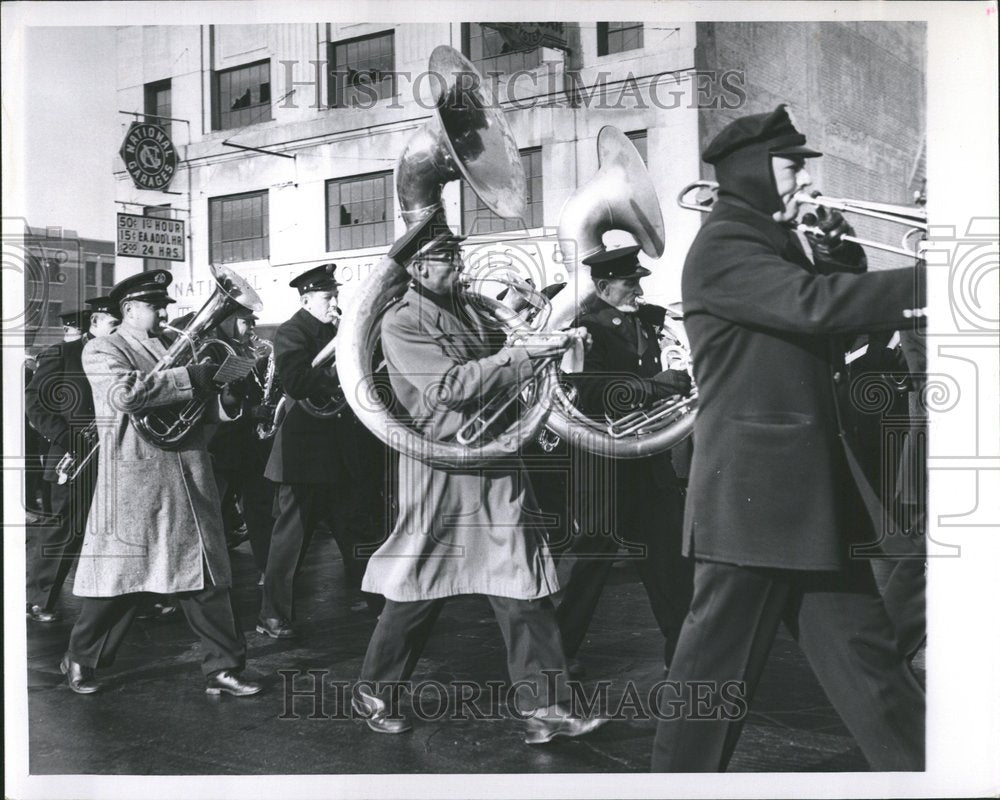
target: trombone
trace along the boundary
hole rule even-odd
[[[899,246],[844,234],[840,240],[917,259],[922,258],[919,243],[911,243],[915,236],[925,237],[928,229],[926,210],[922,207],[887,204],[858,200],[823,196],[820,192],[798,192],[794,198],[802,204],[817,206],[846,213],[851,213],[907,226],[908,230],[903,235]],[[717,196],[718,184],[711,181],[697,181],[688,185],[678,194],[677,201],[679,206],[686,209],[707,212],[711,211]],[[808,218],[814,215],[808,214],[794,226],[797,230],[819,236],[825,233]],[[709,194],[693,200],[688,197],[698,189]]]

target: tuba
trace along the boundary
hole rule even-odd
[[[342,389],[319,403],[307,398],[299,403],[307,413],[316,418],[325,419],[334,417],[342,411],[347,403]],[[336,371],[336,335],[314,358],[311,363],[311,367],[327,366]]]
[[[569,286],[554,298],[552,313],[546,326],[550,328],[565,327],[594,296],[594,290],[578,272],[582,260],[604,249],[602,235],[609,230],[623,230],[632,234],[646,255],[659,258],[665,250],[664,229],[659,201],[645,165],[631,141],[614,126],[604,126],[598,134],[599,170],[591,180],[581,187],[566,201],[560,214],[558,236]],[[541,445],[546,450],[554,448],[552,434],[569,442],[572,446],[613,458],[638,458],[668,450],[690,435],[693,429],[697,397],[696,389],[686,397],[664,398],[649,409],[635,412],[624,418],[599,422],[587,417],[574,405],[572,393],[560,384],[555,391],[554,404]],[[679,319],[671,319],[668,315],[661,338],[662,358],[672,368],[687,368],[690,362],[687,340]]]
[[[262,304],[256,292],[245,280],[226,267],[212,266],[211,271],[216,285],[210,298],[194,316],[184,330],[163,326],[178,336],[149,374],[154,375],[171,368],[208,363],[219,365],[230,355],[235,355],[233,348],[221,340],[208,337],[207,332],[225,320],[241,306],[256,312],[261,310]],[[203,416],[208,404],[205,399],[196,397],[184,403],[141,411],[132,415],[132,421],[137,431],[152,445],[168,450],[179,446],[187,439]]]
[[[441,192],[445,183],[463,178],[490,209],[503,218],[523,217],[525,211],[526,183],[516,142],[489,89],[470,62],[450,46],[438,46],[430,56],[429,72],[440,77],[433,118],[411,137],[396,163],[395,180],[404,221],[411,230],[433,214],[442,215]],[[554,359],[540,360],[531,381],[516,392],[524,411],[522,416],[497,435],[492,430],[493,413],[482,422],[469,425],[458,442],[428,440],[391,415],[386,381],[379,374],[378,351],[381,315],[405,292],[410,279],[404,267],[386,255],[362,284],[345,312],[336,340],[336,363],[346,399],[361,422],[386,444],[413,458],[444,466],[474,467],[515,453],[538,433],[549,411],[558,375]],[[513,316],[502,304],[477,294],[465,298],[510,334],[532,335],[512,327]],[[546,335],[556,338],[568,335],[559,333]]]

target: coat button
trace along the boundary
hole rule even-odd
[[[842,374],[839,370],[833,374],[833,381],[836,383],[840,383],[842,380]]]

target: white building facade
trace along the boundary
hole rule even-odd
[[[184,263],[118,256],[117,279],[150,267],[173,270],[174,315],[198,308],[210,291],[209,264],[226,264],[250,280],[265,301],[261,324],[278,324],[295,312],[299,301],[287,281],[312,265],[336,261],[344,301],[404,229],[392,170],[412,133],[431,120],[433,77],[427,75],[429,53],[444,43],[464,52],[493,86],[518,144],[529,183],[525,220],[500,221],[457,181],[444,189],[446,212],[453,229],[469,236],[465,256],[476,269],[508,267],[541,286],[564,278],[555,234],[563,202],[598,171],[596,137],[603,125],[614,125],[629,135],[646,160],[662,206],[668,248],[645,283],[649,298],[661,302],[679,299],[679,266],[701,219],[672,202],[679,190],[698,175],[698,116],[694,67],[695,23],[543,23],[504,35],[488,24],[453,22],[422,24],[298,24],[121,28],[118,35],[119,110],[167,125],[181,161],[167,193],[136,189],[120,157],[114,164],[119,211],[180,219],[186,224],[187,249]],[[628,234],[608,234],[609,244],[632,243]],[[123,137],[131,118],[121,115]]]

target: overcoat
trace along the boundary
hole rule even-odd
[[[793,232],[761,213],[725,196],[718,201],[688,253],[682,276],[684,319],[692,350],[694,373],[699,389],[699,406],[695,426],[695,445],[685,517],[685,554],[740,565],[829,571],[846,566],[851,543],[877,541],[871,487],[866,485],[851,444],[857,432],[848,411],[851,400],[844,364],[845,334],[894,329],[908,324],[903,311],[923,305],[922,284],[913,268],[867,272],[848,265],[810,260]]]
[[[75,436],[94,420],[94,406],[90,385],[84,373],[82,364],[83,338],[70,342],[63,342],[47,348],[39,354],[37,371],[25,391],[26,411],[31,424],[48,442],[48,450],[44,459],[44,480],[57,481],[56,468],[67,449],[75,445]]]
[[[559,591],[555,565],[542,528],[530,482],[519,458],[513,457],[481,469],[441,469],[400,454],[398,490],[399,515],[394,530],[369,561],[362,588],[395,601],[417,601],[474,593],[521,599],[538,599]],[[448,440],[490,398],[517,382],[531,367],[527,353],[515,348],[498,350],[487,334],[449,307],[412,288],[385,314],[380,331],[390,380],[402,413],[417,431],[436,440]]]
[[[361,470],[358,455],[359,442],[369,443],[359,429],[360,424],[347,406],[335,416],[323,419],[310,415],[300,403],[309,397],[321,403],[340,389],[334,373],[326,366],[311,367],[311,362],[336,334],[335,326],[318,320],[304,308],[300,309],[276,330],[274,342],[276,371],[286,394],[285,402],[286,414],[274,438],[271,452],[264,475],[274,482],[293,484],[330,484],[359,479]]]
[[[168,594],[203,589],[206,569],[214,586],[231,586],[231,571],[224,538],[220,504],[207,447],[208,431],[202,423],[177,450],[162,450],[142,438],[133,425],[131,413],[192,399],[194,392],[185,367],[169,368],[142,382],[166,351],[161,340],[123,322],[114,334],[89,341],[83,350],[82,364],[92,388],[100,439],[100,462],[93,506],[89,517],[73,592],[83,597],[111,597],[137,592]],[[218,409],[212,404],[206,417]]]

